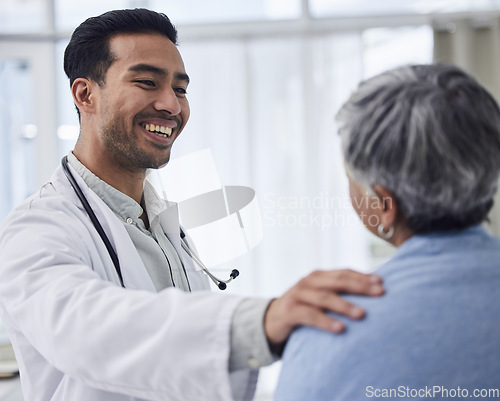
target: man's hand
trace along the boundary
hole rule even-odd
[[[279,344],[285,342],[295,327],[301,325],[312,326],[335,333],[342,332],[345,328],[343,323],[326,314],[325,311],[335,312],[353,319],[360,319],[364,317],[365,311],[341,298],[339,294],[346,293],[371,296],[378,296],[384,293],[381,277],[373,275],[368,275],[350,270],[335,270],[331,271],[316,271],[301,280],[281,297],[273,300],[270,304],[264,318],[264,329],[269,342],[273,344]]]

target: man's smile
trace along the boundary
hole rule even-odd
[[[142,124],[143,128],[160,136],[166,137],[170,137],[172,133],[172,128],[161,125],[151,124]]]
[[[179,127],[180,125],[176,118],[169,119],[163,118],[158,118],[146,117],[138,124],[149,133],[154,133],[157,137],[166,138],[170,138],[172,135],[175,129]]]

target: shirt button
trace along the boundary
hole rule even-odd
[[[133,219],[129,217],[129,218],[126,219],[126,223],[131,224],[133,223]]]
[[[249,368],[254,369],[258,369],[260,368],[260,364],[258,360],[256,358],[252,357],[248,359],[248,364]]]

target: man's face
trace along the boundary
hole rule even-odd
[[[134,171],[138,169],[159,168],[169,161],[172,144],[184,127],[189,117],[189,105],[186,96],[186,90],[189,82],[181,56],[176,47],[167,37],[157,34],[145,34],[120,34],[110,39],[110,49],[115,59],[105,74],[105,84],[99,88],[97,94],[100,98],[96,119],[98,137],[96,153],[106,158],[118,167]]]

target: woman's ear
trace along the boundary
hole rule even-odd
[[[380,205],[380,216],[381,222],[383,226],[388,228],[394,226],[397,220],[399,207],[396,200],[395,196],[388,190],[386,188],[379,185],[374,185],[373,188],[379,199]]]
[[[95,96],[94,92],[96,89],[97,84],[87,79],[83,78],[78,78],[73,82],[71,90],[74,102],[76,106],[80,111],[81,113],[94,114],[96,105],[95,102]]]

